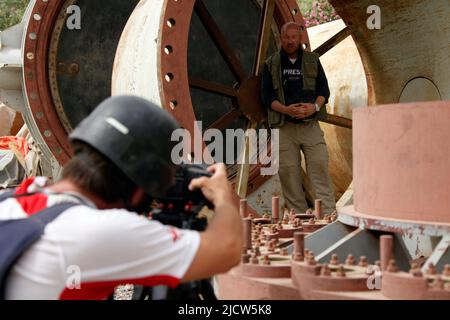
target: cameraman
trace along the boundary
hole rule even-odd
[[[172,148],[171,133],[179,126],[168,113],[144,99],[130,96],[112,97],[99,105],[69,136],[75,155],[63,169],[62,180],[48,187],[44,178],[31,178],[15,190],[15,196],[0,202],[0,220],[26,218],[46,208],[62,202],[70,202],[78,204],[66,210],[46,226],[43,236],[28,249],[13,266],[6,280],[6,299],[105,299],[110,296],[117,285],[132,284],[147,286],[164,285],[175,287],[181,282],[203,279],[228,270],[239,263],[242,244],[241,222],[237,208],[232,200],[232,189],[227,179],[225,167],[221,164],[211,166],[208,170],[213,174],[211,178],[203,177],[192,181],[189,190],[200,189],[208,200],[214,205],[216,214],[205,232],[182,230],[161,224],[136,214],[148,210],[153,199],[164,194],[174,181],[175,167],[170,157]]]

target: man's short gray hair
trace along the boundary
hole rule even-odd
[[[284,24],[281,29],[281,34],[283,34],[289,29],[294,29],[298,30],[300,34],[303,32],[304,28],[303,26],[296,22],[291,21]]]

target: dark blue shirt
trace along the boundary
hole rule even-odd
[[[319,60],[318,73],[316,84],[316,88],[315,92],[303,90],[303,82],[302,63],[303,51],[299,50],[297,58],[294,64],[290,60],[287,54],[282,49],[280,53],[281,61],[281,66],[282,84],[284,92],[285,104],[287,106],[291,104],[303,102],[304,103],[315,103],[318,96],[322,96],[326,99],[325,103],[327,103],[330,93],[326,76],[320,61]],[[263,104],[266,108],[270,108],[273,101],[278,99],[274,92],[272,78],[267,66],[265,64],[263,74],[261,91]],[[302,121],[286,115],[286,120],[298,123]],[[309,118],[315,117],[313,115]]]

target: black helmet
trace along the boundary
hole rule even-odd
[[[174,118],[165,111],[149,101],[135,96],[115,96],[104,101],[86,118],[76,127],[69,137],[71,141],[81,141],[93,147],[106,157],[120,169],[138,186],[142,188],[151,196],[158,196],[165,192],[170,186],[175,166],[171,160],[171,152],[175,142],[171,141],[172,132],[179,127]]]

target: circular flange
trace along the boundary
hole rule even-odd
[[[181,125],[192,133],[196,131],[195,122],[196,118],[189,85],[188,64],[187,53],[188,55],[188,39],[191,20],[194,9],[195,1],[191,0],[176,1],[174,0],[165,0],[163,14],[161,18],[161,23],[159,49],[159,64],[160,70],[159,74],[160,78],[159,80],[163,107],[174,115]],[[274,11],[274,20],[279,29],[285,23],[289,21],[294,21],[303,26],[305,25],[296,0],[277,0]],[[260,172],[262,164],[251,165],[249,177],[248,193],[254,191],[272,176],[262,176]],[[309,41],[306,29],[304,30],[302,42],[306,44],[309,50]],[[259,90],[255,90],[253,100],[259,101]],[[248,80],[248,86],[255,87],[253,80]],[[252,99],[248,92],[245,96],[245,101]],[[257,107],[249,108],[252,113]],[[236,96],[239,96],[238,87],[236,89]],[[244,80],[244,89],[247,87]],[[234,174],[229,178],[235,178]],[[244,96],[242,94],[241,101]]]
[[[70,157],[70,149],[67,138],[67,134],[64,129],[57,115],[54,105],[51,93],[47,67],[48,46],[55,21],[64,3],[63,1],[36,1],[30,15],[24,39],[23,53],[24,57],[23,65],[24,79],[24,89],[33,118],[44,141],[59,163],[64,164]]]
[[[320,274],[322,266],[319,264],[311,266],[304,262],[292,261],[292,278],[293,282],[299,289],[302,297],[307,298],[314,294],[314,291],[320,292],[321,291],[369,291],[367,283],[369,276],[366,272],[367,268],[356,266],[344,265],[345,276],[341,277],[337,276],[337,266],[329,266],[330,270],[330,274],[325,276]]]
[[[110,85],[115,48],[129,15],[138,1],[110,0],[106,1],[72,0],[56,1],[36,0],[30,3],[26,32],[23,45],[24,61],[24,89],[28,104],[26,110],[28,127],[32,130],[34,136],[43,147],[46,158],[56,159],[63,166],[70,158],[71,152],[67,134],[102,101],[111,95]],[[74,26],[69,23],[77,19],[77,14],[82,24]],[[109,12],[116,13],[113,20]]]
[[[64,99],[60,95],[57,75],[58,71],[57,48],[54,44],[58,42],[67,16],[65,8],[72,4],[77,4],[76,0],[60,1],[43,1],[36,1],[29,15],[30,19],[27,25],[26,34],[24,41],[24,88],[32,116],[43,140],[60,165],[66,163],[70,158],[71,152],[67,137],[72,125],[65,115]],[[159,83],[163,106],[173,114],[184,127],[193,133],[195,117],[190,97],[187,61],[186,57],[188,46],[188,32],[195,1],[189,0],[178,1],[166,0],[160,22],[159,57]],[[277,1],[274,14],[276,24],[280,27],[284,22],[293,21],[303,24],[303,20],[299,11],[297,4],[294,0]],[[251,170],[249,188],[250,192],[266,181],[268,177],[262,177],[259,170],[262,165],[254,165]],[[83,70],[79,67],[69,69],[77,73]],[[309,43],[306,32],[303,39],[305,43]],[[244,82],[242,90],[247,88]]]
[[[445,289],[445,285],[449,289],[450,277],[441,275],[439,277],[442,282],[442,288],[435,288],[435,282],[438,276],[423,275],[416,277],[409,273],[403,272],[383,272],[381,290],[383,295],[387,298],[398,300],[450,300],[450,290]]]
[[[338,220],[346,225],[354,226],[359,228],[380,231],[392,232],[400,234],[415,234],[438,237],[450,234],[450,224],[440,223],[439,224],[431,222],[408,220],[370,215],[358,212],[355,210],[354,206],[349,206],[338,209]]]

